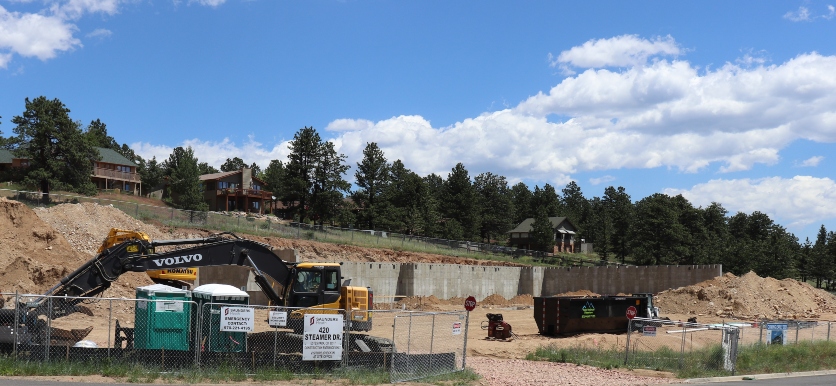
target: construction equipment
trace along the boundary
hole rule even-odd
[[[495,340],[510,341],[516,336],[512,331],[511,325],[504,321],[502,314],[495,314],[489,313],[485,315],[488,319],[488,322],[483,321],[481,325],[481,329],[486,329],[488,332],[487,340]]]
[[[235,265],[249,267],[254,275],[255,281],[273,305],[288,307],[305,307],[304,313],[336,313],[344,309],[351,319],[349,325],[350,331],[369,331],[372,325],[373,293],[370,288],[348,286],[349,281],[341,285],[341,266],[337,263],[289,263],[280,259],[268,245],[242,238],[228,232],[216,234],[203,238],[151,241],[144,233],[112,230],[115,242],[106,240],[100,253],[64,278],[43,295],[52,298],[40,297],[35,301],[18,305],[16,309],[0,309],[0,324],[11,331],[12,320],[16,322],[25,336],[22,341],[19,334],[17,342],[39,344],[43,331],[43,320],[37,319],[40,314],[54,319],[78,312],[92,313],[82,303],[90,297],[101,294],[124,273],[182,269],[206,266]],[[302,331],[303,312],[297,310],[288,314],[288,326],[298,333]],[[391,341],[370,336],[367,342],[381,348],[390,345]],[[157,253],[159,247],[179,247],[173,250]],[[0,343],[8,343],[2,333],[0,328]]]
[[[155,283],[167,285],[178,288],[190,288],[197,278],[198,268],[172,268],[168,269],[146,271],[149,276]],[[144,232],[112,228],[100,247],[96,254],[100,254],[109,248],[129,240],[143,240],[150,242],[150,237]]]

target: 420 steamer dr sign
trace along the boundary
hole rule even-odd
[[[342,360],[343,334],[344,319],[342,314],[309,314],[304,316],[303,360],[307,361],[332,360]]]

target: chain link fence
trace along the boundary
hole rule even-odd
[[[395,349],[392,359],[391,374],[391,382],[403,382],[463,370],[465,366],[465,355],[468,318],[466,312],[411,312],[395,315],[393,340]]]
[[[253,214],[242,212],[209,212],[180,210],[174,208],[142,204],[112,199],[55,193],[50,193],[47,201],[42,193],[8,189],[0,189],[0,196],[20,201],[35,206],[46,206],[64,203],[79,203],[88,202],[112,206],[144,222],[155,221],[172,226],[193,227],[197,226],[215,230],[280,236],[286,238],[306,239],[363,246],[396,248],[419,252],[464,256],[480,255],[516,259],[527,257],[535,261],[564,266],[581,266],[622,265],[616,262],[605,261],[579,254],[555,254],[485,243],[410,235],[377,230],[363,230],[281,221],[274,216]]]
[[[639,318],[635,318],[629,321],[624,357],[625,364],[629,367],[660,369],[672,369],[681,370],[687,367],[699,368],[703,371],[734,374],[740,331],[739,327],[728,325],[710,325],[675,321]]]
[[[168,294],[157,292],[144,296],[138,291],[138,299],[55,297],[0,293],[0,352],[25,361],[91,361],[114,360],[143,365],[152,371],[176,371],[190,368],[231,370],[249,374],[262,371],[276,371],[305,374],[336,369],[363,369],[390,373],[392,383],[463,370],[465,363],[466,317],[464,312],[419,312],[396,310],[349,311],[334,309],[261,306],[193,297],[189,291]]]

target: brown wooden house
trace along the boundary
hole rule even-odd
[[[28,159],[16,157],[11,151],[4,149],[0,149],[0,171],[4,171],[9,170],[13,168],[28,167],[29,163]]]
[[[553,253],[562,252],[574,252],[576,228],[566,217],[548,217],[554,231],[554,238],[555,244]],[[524,249],[533,249],[532,241],[530,237],[530,233],[534,222],[534,218],[528,218],[509,232],[509,246]]]
[[[202,175],[200,177],[205,189],[204,194],[205,201],[209,204],[209,211],[244,211],[248,213],[256,213],[263,214],[266,206],[272,201],[272,193],[263,189],[265,182],[253,176],[250,168],[242,168],[241,170]]]
[[[137,164],[128,159],[112,149],[97,147],[101,160],[94,162],[92,181],[98,189],[116,189],[136,195],[140,195],[141,180],[137,172]]]

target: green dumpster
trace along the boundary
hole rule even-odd
[[[191,298],[190,291],[160,284],[136,288],[136,298],[138,299],[135,310],[134,347],[140,349],[189,350],[190,336]]]
[[[236,323],[240,326],[230,326],[229,317],[230,312],[253,311],[248,307],[249,301],[249,294],[231,285],[219,284],[206,284],[193,289],[192,298],[196,303],[198,311],[194,313],[196,318],[200,313],[200,321],[195,321],[195,324],[200,323],[201,339],[200,345],[201,351],[210,352],[246,352],[246,336],[248,329],[254,322],[251,317],[247,321],[247,312],[242,313],[242,317],[236,319],[243,320]]]

